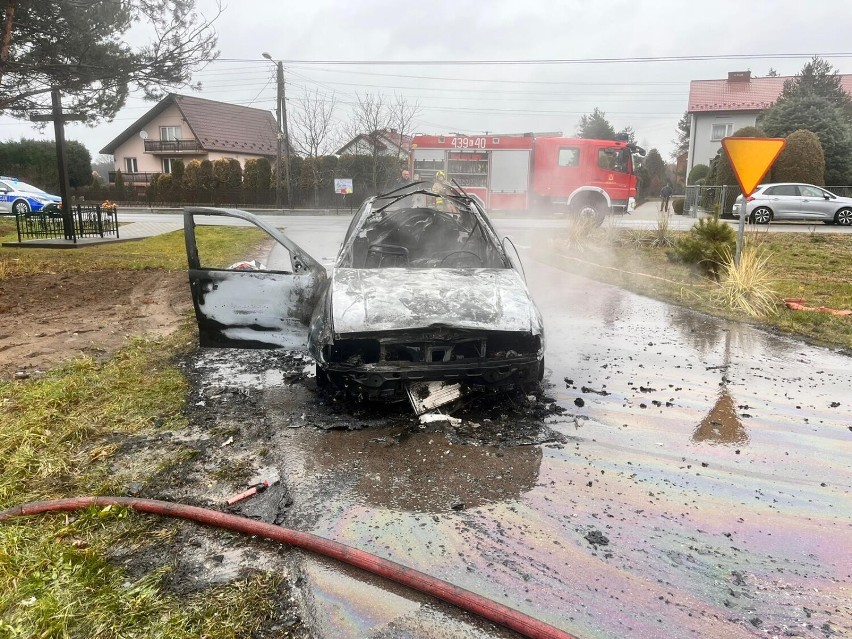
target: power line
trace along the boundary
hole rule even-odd
[[[543,115],[583,115],[588,113],[588,111],[565,111],[543,110],[511,109],[482,109],[474,107],[425,106],[421,108],[425,111],[437,111],[460,112],[484,114],[508,114]],[[629,112],[607,111],[607,115],[638,116],[670,116],[681,115],[681,112]],[[357,102],[341,100],[337,100],[338,104],[350,106],[357,106]],[[304,98],[294,97],[287,99],[299,103],[304,102]],[[319,100],[325,102],[326,100]]]
[[[494,94],[502,96],[525,96],[545,96],[636,96],[640,98],[644,96],[677,96],[681,98],[685,95],[685,91],[567,91],[512,91],[500,89],[468,89],[459,87],[449,88],[418,86],[408,86],[377,84],[367,84],[331,81],[321,82],[312,78],[291,71],[290,75],[306,82],[334,90],[329,84],[345,86],[386,89],[444,92],[456,95],[461,93],[484,94]],[[239,83],[203,84],[203,89],[253,89],[266,84],[261,80]],[[443,96],[429,96],[441,98]]]
[[[550,65],[573,64],[581,65],[594,64],[677,62],[736,60],[792,59],[809,59],[815,56],[823,58],[845,58],[852,57],[852,52],[814,53],[787,53],[720,54],[706,55],[617,57],[597,58],[558,58],[536,59],[493,60],[317,60],[283,59],[284,64],[303,65],[387,66],[461,66],[510,65]],[[244,63],[258,61],[253,59],[219,58],[219,62],[231,62]]]
[[[374,72],[329,69],[320,67],[306,65],[303,70],[308,70],[329,73],[344,73],[348,75],[359,75],[432,80],[463,82],[467,83],[478,82],[514,84],[545,85],[607,86],[625,86],[626,82],[565,81],[559,80],[547,81],[483,78],[466,78],[438,76],[430,76],[406,74],[394,74]],[[657,86],[668,85],[683,85],[684,82],[673,81],[657,82],[644,81],[638,82],[630,80],[629,85]],[[300,64],[290,65],[302,69]]]
[[[449,88],[442,87],[408,86],[381,84],[367,84],[330,80],[326,80],[325,84],[360,87],[399,89],[410,89],[460,93],[494,93],[504,95],[616,95],[672,95],[683,96],[685,92],[644,92],[622,91],[615,92],[599,91],[578,92],[574,91],[508,91],[500,89],[482,89],[453,87]],[[319,82],[296,72],[290,70],[290,74],[309,82],[320,84]]]

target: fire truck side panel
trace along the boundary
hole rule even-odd
[[[418,135],[412,140],[411,167],[414,174],[429,184],[433,181],[437,170],[444,170],[450,180],[454,180],[469,193],[478,197],[492,210],[521,210],[562,209],[573,206],[601,204],[615,212],[626,212],[629,200],[636,196],[636,177],[633,173],[631,149],[626,142],[616,141],[538,136],[528,134],[523,136],[483,135],[477,136],[455,135],[438,136]]]
[[[413,172],[412,176],[416,176],[419,179],[430,183],[434,181],[437,170],[446,170],[445,161],[445,151],[441,149],[417,148],[412,151],[412,168]]]
[[[526,150],[501,150],[491,152],[490,183],[490,200],[489,205],[492,210],[524,210],[528,208],[528,195],[530,172],[530,152]]]

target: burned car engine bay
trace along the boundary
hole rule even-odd
[[[377,196],[354,220],[338,258],[329,291],[330,307],[315,312],[311,346],[323,345],[316,352],[318,379],[368,399],[390,400],[403,399],[406,386],[429,381],[459,382],[469,387],[536,383],[543,375],[543,336],[541,320],[523,281],[484,212],[471,198],[454,189],[450,194],[417,189],[397,196]],[[330,318],[333,330],[322,333],[323,323]]]

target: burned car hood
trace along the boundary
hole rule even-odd
[[[333,271],[331,288],[333,325],[336,335],[426,328],[438,325],[456,328],[502,331],[540,331],[540,318],[535,316],[534,306],[522,278],[514,269],[421,269],[399,268],[367,269],[338,268]]]

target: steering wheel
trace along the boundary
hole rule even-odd
[[[483,263],[482,258],[477,254],[470,251],[462,250],[458,251],[455,251],[445,256],[440,262],[439,267],[444,267],[446,262],[451,258],[455,256],[461,256],[455,259],[464,259],[463,255],[464,256],[472,256],[479,263],[473,266],[476,267],[482,267]]]

